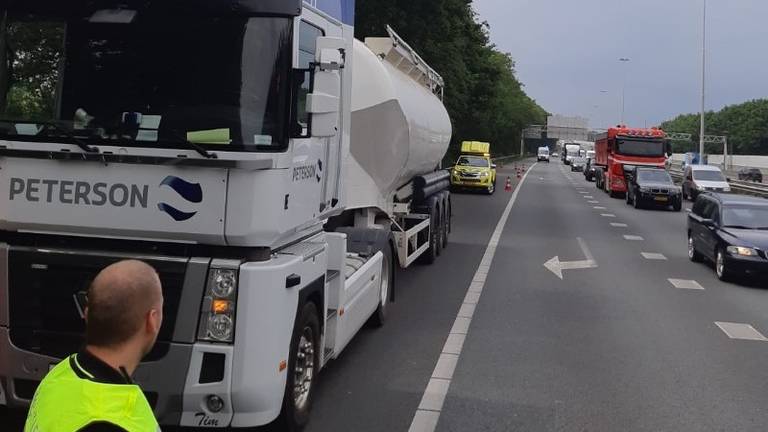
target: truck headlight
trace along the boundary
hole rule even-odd
[[[753,248],[737,246],[727,246],[727,252],[732,255],[745,256],[753,257],[758,255],[757,251]]]
[[[728,186],[727,186],[723,188],[723,191],[726,192],[731,192],[731,188]]]
[[[484,171],[484,172],[479,173],[481,174],[479,175],[484,178],[489,176],[489,173]]]
[[[204,296],[201,309],[201,317],[198,335],[199,340],[218,342],[232,342],[234,337],[235,314],[238,285],[238,271],[234,268],[222,268],[212,267],[209,272]]]
[[[700,185],[696,184],[696,189],[700,191],[704,191],[706,188]]]

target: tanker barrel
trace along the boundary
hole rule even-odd
[[[414,186],[419,189],[421,189],[447,179],[450,177],[450,173],[446,170],[442,170],[431,173],[423,175],[418,176],[414,178]]]
[[[431,196],[441,192],[449,188],[450,186],[450,180],[446,179],[430,185],[423,188],[416,188],[414,195],[414,200],[417,202],[421,202],[425,200]]]

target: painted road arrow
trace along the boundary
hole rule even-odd
[[[573,261],[560,261],[559,256],[556,256],[544,263],[544,267],[549,270],[561,279],[563,279],[563,270],[571,270],[595,268],[598,267],[597,263],[582,238],[576,238],[586,258],[585,260]]]

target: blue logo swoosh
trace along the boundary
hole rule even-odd
[[[159,203],[158,207],[161,211],[165,212],[172,217],[175,221],[184,221],[190,219],[198,213],[196,212],[184,212],[177,209],[165,203]]]
[[[178,177],[172,176],[168,176],[161,182],[160,186],[164,185],[171,188],[187,201],[195,203],[201,203],[203,196],[202,189],[200,183],[190,183]]]
[[[201,185],[198,183],[191,183],[175,176],[168,176],[160,183],[160,187],[167,186],[172,189],[187,201],[194,203],[198,203],[202,202],[203,196]],[[158,209],[166,213],[177,221],[185,221],[190,219],[197,214],[197,211],[191,212],[184,212],[166,203],[158,203]]]

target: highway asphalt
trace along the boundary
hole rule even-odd
[[[768,289],[718,282],[710,265],[692,263],[686,258],[685,212],[636,210],[598,190],[579,173],[571,173],[555,160],[532,167],[511,207],[507,207],[513,194],[502,189],[505,177],[516,177],[511,165],[501,169],[496,195],[454,194],[454,224],[449,246],[433,266],[419,265],[398,273],[396,299],[384,328],[363,330],[328,368],[321,373],[308,432],[337,431],[414,431],[768,431],[768,369],[761,364],[768,351],[768,341],[732,339],[721,327],[735,337],[768,335]],[[592,267],[562,270],[563,280],[543,265],[556,257],[567,266]],[[494,231],[506,208],[510,210],[502,231]],[[674,284],[702,289],[675,288]]]

